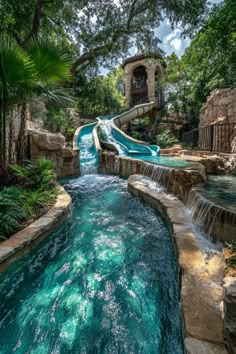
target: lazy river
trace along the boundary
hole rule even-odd
[[[37,248],[8,268],[4,274],[0,275],[0,353],[38,353],[128,353],[183,354],[176,262],[170,232],[160,216],[128,193],[125,181],[117,177],[93,175],[88,175],[83,177],[66,181],[65,187],[73,199],[73,211],[64,224]]]

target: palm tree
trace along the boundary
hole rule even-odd
[[[53,44],[45,40],[39,39],[34,39],[30,41],[24,50],[20,47],[16,43],[9,39],[0,38],[0,126],[0,142],[1,146],[0,163],[4,169],[6,166],[6,128],[7,112],[11,111],[16,103],[20,106],[20,129],[17,144],[17,159],[19,163],[23,160],[25,151],[27,106],[28,101],[32,98],[39,97],[43,100],[51,100],[56,104],[60,105],[68,103],[72,104],[73,98],[67,90],[59,86],[62,83],[71,79],[71,66],[68,57],[64,54]]]

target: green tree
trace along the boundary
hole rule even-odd
[[[24,157],[26,119],[27,101],[32,97],[40,97],[43,99],[52,100],[54,103],[59,104],[72,100],[66,91],[58,85],[60,83],[71,78],[70,63],[69,59],[54,45],[47,41],[38,39],[29,41],[24,51],[17,43],[9,39],[1,38],[0,43],[0,133],[1,155],[0,163],[5,169],[6,165],[6,137],[7,115],[14,109],[16,104],[20,106],[20,130],[18,140],[18,146],[17,150],[19,163]]]
[[[225,0],[224,3],[214,7],[208,19],[205,24],[193,39],[190,46],[180,60],[173,54],[166,58],[167,66],[167,74],[165,82],[168,94],[168,102],[171,108],[175,111],[188,112],[192,117],[193,123],[197,124],[200,107],[206,100],[211,91],[217,88],[232,87],[236,87],[236,4],[234,0]]]
[[[123,70],[120,68],[112,71],[105,76],[99,76],[88,78],[82,75],[78,77],[78,88],[77,92],[78,96],[78,108],[80,112],[94,116],[110,114],[115,113],[122,111],[125,107],[124,92],[124,77]]]
[[[0,30],[14,37],[22,47],[32,38],[40,35],[49,38],[68,50],[74,55],[73,71],[77,72],[78,68],[89,63],[102,63],[98,60],[111,62],[127,53],[134,43],[140,50],[156,49],[158,43],[154,30],[164,18],[168,18],[172,24],[180,23],[184,26],[188,25],[189,30],[195,29],[205,14],[206,0],[137,0],[77,0],[59,0],[55,1],[47,0],[4,0],[0,6]]]

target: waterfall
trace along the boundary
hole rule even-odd
[[[80,151],[80,167],[81,175],[84,175],[97,173],[97,155],[95,147],[93,141],[92,136],[92,132],[89,132],[89,133],[82,135],[80,139],[80,145],[79,143]]]
[[[102,132],[105,136],[104,140],[107,139],[107,143],[108,142],[115,146],[120,156],[124,155],[124,154],[127,149],[121,144],[117,142],[114,138],[112,134],[112,127],[110,123],[110,120],[106,119],[100,121],[100,128]]]
[[[144,165],[142,172],[143,175],[152,179],[152,180],[157,182],[168,189],[168,188],[170,184],[170,180],[173,169],[167,167],[149,163],[145,162]]]
[[[229,207],[220,201],[208,195],[207,192],[201,189],[192,188],[189,194],[188,202],[188,206],[190,210],[191,220],[196,226],[199,230],[204,232],[213,239],[213,241],[230,241],[235,238],[236,212]]]

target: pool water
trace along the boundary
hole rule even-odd
[[[75,353],[179,354],[183,353],[176,263],[170,233],[162,218],[151,209],[132,196],[128,194],[125,181],[115,177],[96,175],[88,175],[67,182],[65,186],[73,199],[73,211],[62,226],[33,251],[9,267],[0,277],[0,353],[26,353],[37,354],[58,353],[62,354]]]
[[[222,200],[226,203],[236,206],[236,176],[228,176],[224,175],[222,176],[208,176],[208,181],[205,188],[210,195],[221,199]]]
[[[146,156],[142,155],[136,156],[134,155],[131,157],[135,158],[150,162],[154,162],[155,163],[172,167],[178,167],[183,168],[188,167],[192,164],[191,163],[179,157],[163,156]]]

